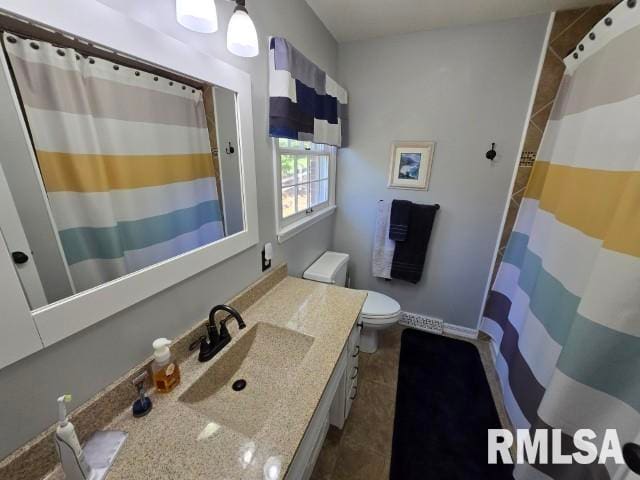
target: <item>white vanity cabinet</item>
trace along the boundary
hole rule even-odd
[[[308,480],[311,476],[330,424],[342,429],[350,410],[353,401],[357,393],[357,381],[359,352],[360,326],[356,325],[351,332],[316,410],[288,470],[286,480]]]
[[[340,380],[340,385],[336,392],[330,411],[330,423],[340,429],[342,429],[350,411],[353,401],[357,395],[358,387],[359,360],[360,350],[359,343],[361,326],[359,324],[354,327],[347,342],[346,348],[346,368]]]

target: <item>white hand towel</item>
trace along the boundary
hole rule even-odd
[[[395,241],[389,238],[389,223],[391,206],[391,202],[385,201],[379,201],[377,207],[372,260],[372,272],[373,276],[387,279],[391,279],[391,269],[395,248]]]

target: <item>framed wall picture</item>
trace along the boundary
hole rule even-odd
[[[435,142],[428,141],[420,142],[410,142],[393,142],[391,149],[391,154],[389,170],[389,177],[388,188],[416,189],[428,189],[433,153]]]

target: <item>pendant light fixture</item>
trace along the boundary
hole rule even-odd
[[[214,0],[176,0],[176,18],[179,24],[190,30],[201,33],[212,33],[218,31],[218,25],[216,8]]]
[[[243,57],[254,57],[258,55],[259,51],[257,32],[255,26],[248,13],[245,4],[245,0],[236,0],[236,6],[233,14],[229,22],[227,34],[227,49],[234,54]]]

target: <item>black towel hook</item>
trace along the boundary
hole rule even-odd
[[[495,149],[495,144],[496,143],[492,142],[490,150],[486,152],[486,158],[492,161],[494,160],[497,155],[497,153]]]

